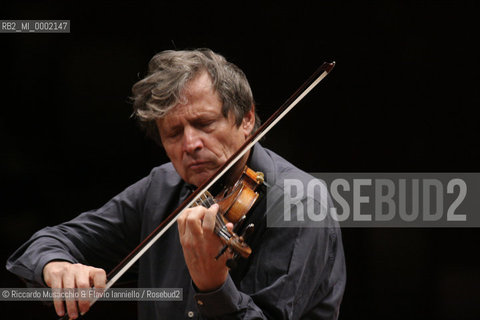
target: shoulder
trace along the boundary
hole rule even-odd
[[[177,183],[181,179],[171,162],[169,162],[153,168],[150,173],[149,176],[153,179],[159,179],[159,178],[168,180],[168,181]]]
[[[166,190],[171,189],[175,189],[183,185],[184,183],[183,181],[176,171],[172,163],[169,162],[153,168],[145,179],[148,181],[149,186],[148,188],[149,190],[158,191],[158,189]]]
[[[315,178],[312,175],[300,169],[290,162],[273,151],[263,147],[258,144],[255,147],[252,157],[252,165],[259,169],[265,174],[267,182],[271,185],[276,185],[283,186],[286,179],[293,179],[298,180],[305,184]]]

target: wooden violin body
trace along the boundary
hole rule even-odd
[[[217,258],[223,254],[228,246],[234,253],[244,258],[248,258],[251,253],[251,249],[245,242],[244,235],[238,236],[235,232],[228,230],[226,224],[229,222],[233,223],[235,230],[239,229],[246,216],[260,196],[258,189],[264,182],[264,177],[263,173],[255,171],[246,166],[241,175],[233,185],[222,189],[217,196],[213,197],[207,190],[194,204],[199,205],[209,207],[215,203],[219,205],[219,208],[216,219],[215,232],[220,238],[225,246],[216,257]],[[245,230],[252,230],[253,224]]]

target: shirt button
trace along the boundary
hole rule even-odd
[[[205,305],[204,304],[202,300],[197,300],[197,304],[201,306]]]
[[[188,311],[187,315],[188,315],[189,318],[193,318],[194,316],[194,312],[192,311]]]

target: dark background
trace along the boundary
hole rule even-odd
[[[71,218],[83,211],[97,207],[166,160],[162,151],[144,137],[130,117],[131,107],[128,101],[132,84],[145,74],[147,62],[156,53],[164,49],[208,47],[224,55],[243,69],[251,82],[260,116],[265,119],[325,60],[335,60],[337,65],[328,78],[269,134],[263,144],[308,172],[479,172],[480,156],[478,134],[479,81],[478,20],[479,8],[474,1],[354,1],[350,2],[318,1],[314,4],[296,1],[281,5],[273,1],[247,5],[240,2],[225,2],[214,5],[203,2],[173,4],[159,1],[149,4],[113,1],[94,4],[32,1],[0,4],[0,19],[71,19],[71,34],[0,34],[1,69],[0,158],[1,262],[37,230]],[[450,229],[357,229],[343,229],[348,278],[340,319],[476,319],[480,317],[478,244],[480,233],[476,228]],[[4,314],[19,319],[55,319],[53,311],[36,302],[3,302],[0,307]],[[104,303],[95,306],[89,318],[135,319],[135,305],[131,303]],[[0,273],[1,287],[22,287],[22,282],[4,270]]]

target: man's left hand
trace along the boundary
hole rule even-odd
[[[197,288],[203,292],[216,290],[223,285],[227,278],[228,274],[228,269],[225,264],[230,255],[228,251],[216,261],[215,257],[223,246],[221,241],[214,231],[218,205],[215,204],[208,209],[201,206],[190,208],[184,211],[177,220],[180,239],[186,263],[193,281]],[[231,230],[233,225],[227,223],[227,227]]]

